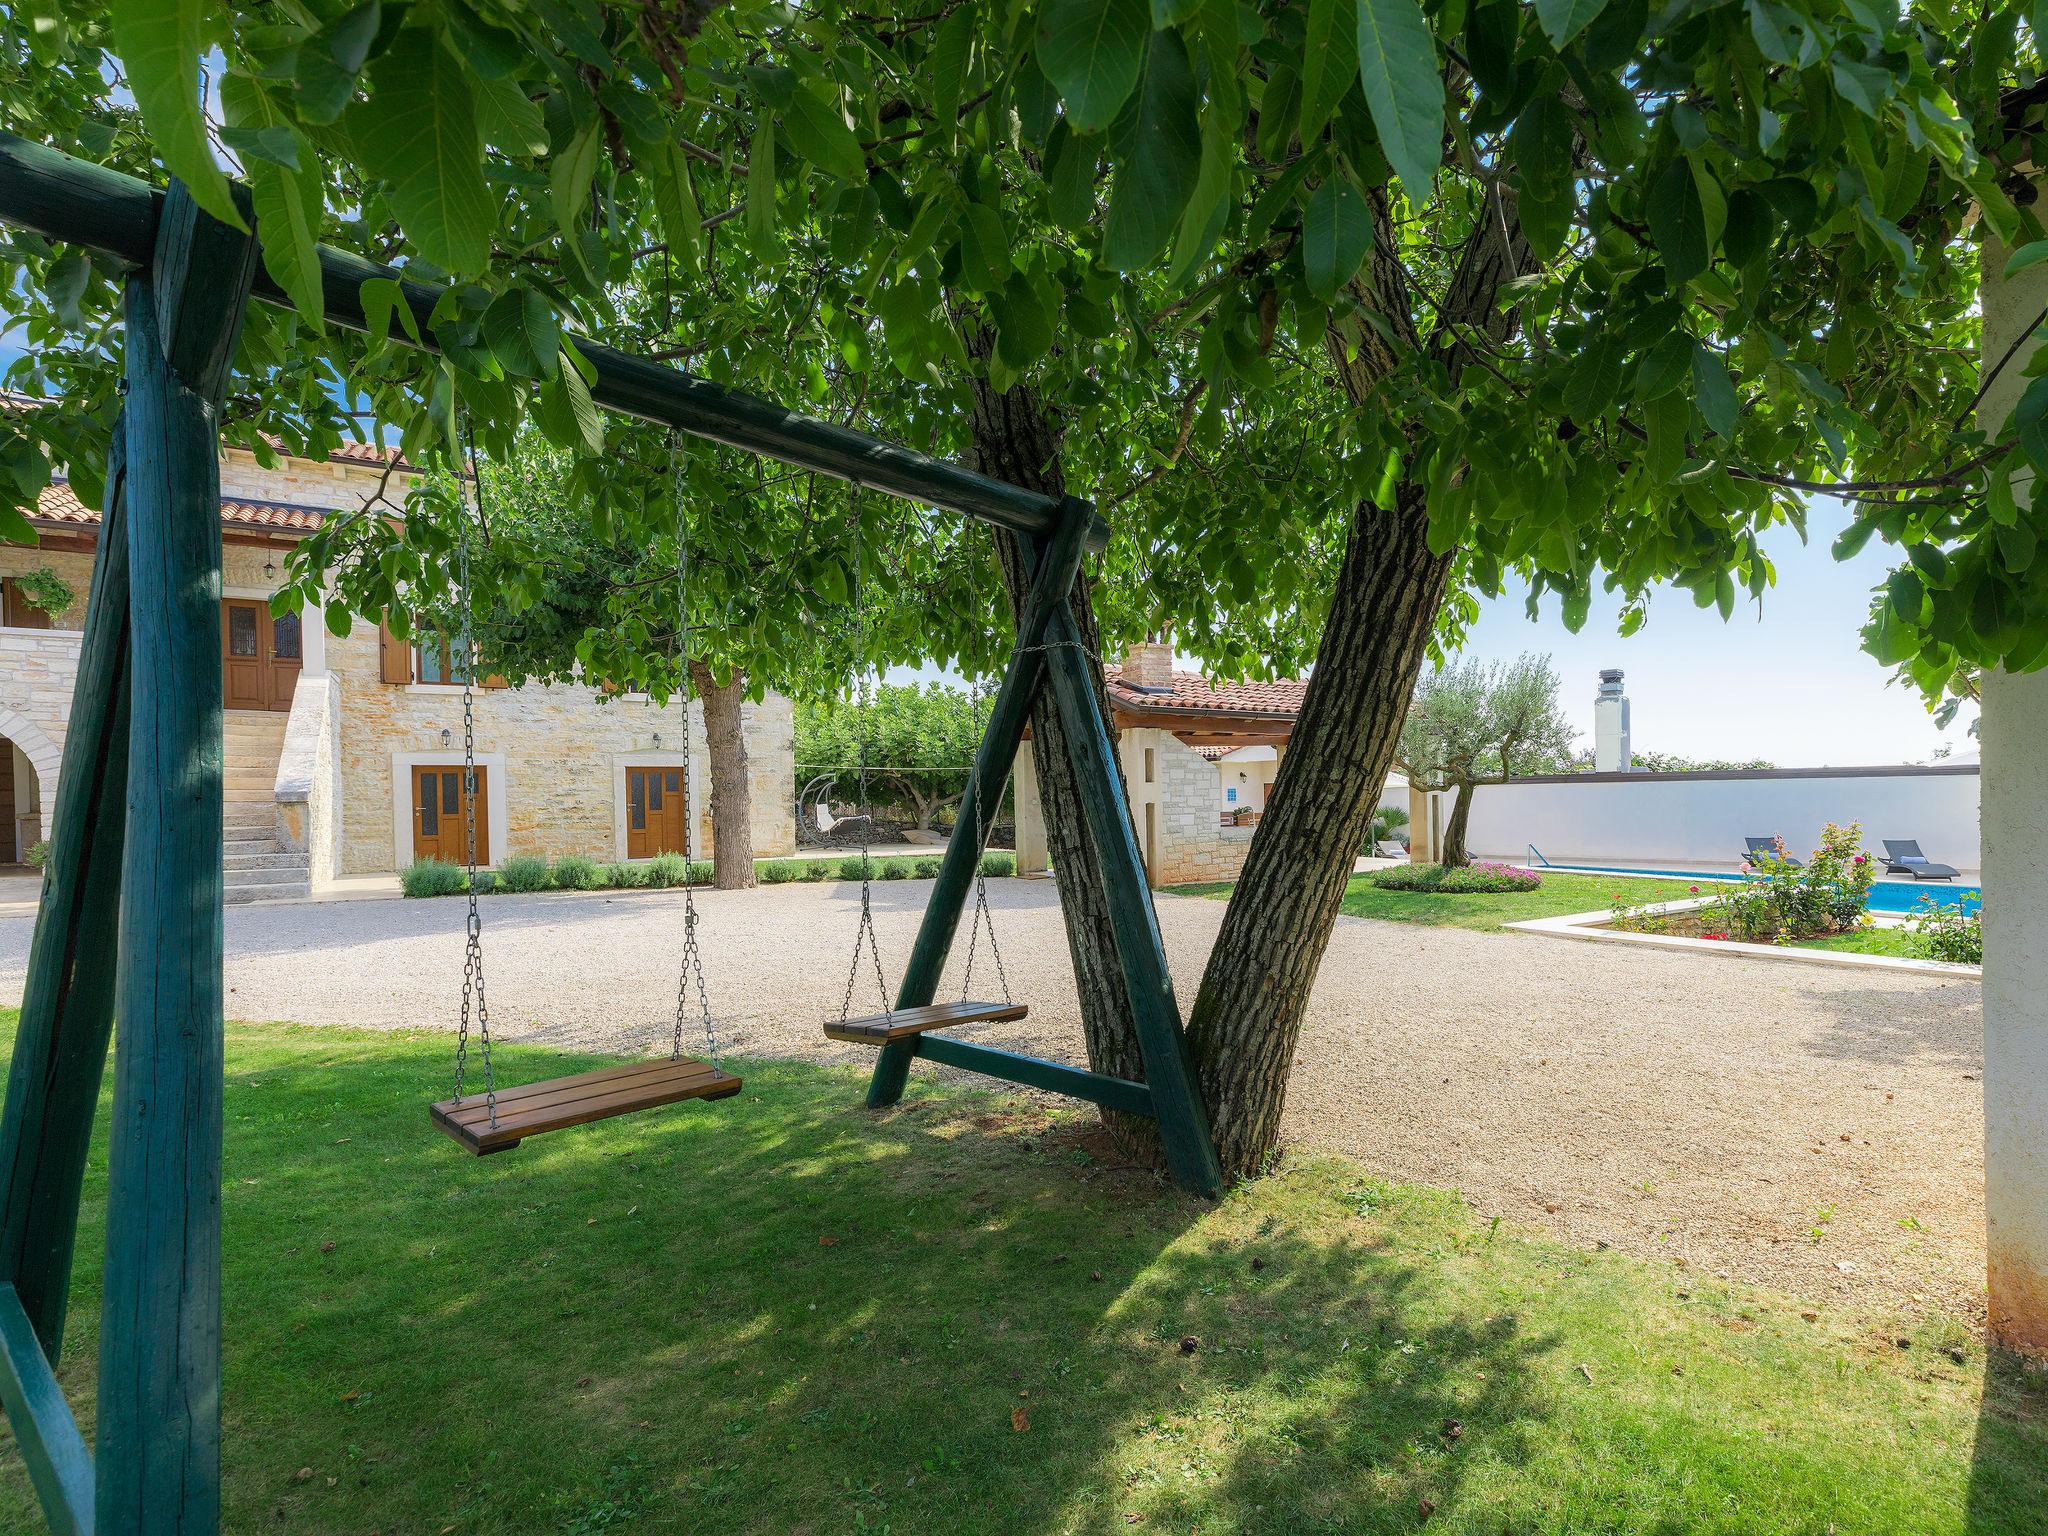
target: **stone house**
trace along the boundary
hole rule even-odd
[[[393,871],[426,854],[459,861],[465,851],[460,792],[463,734],[459,664],[444,647],[404,645],[379,626],[357,622],[345,637],[331,634],[320,611],[271,615],[289,550],[332,513],[385,499],[401,506],[415,473],[386,450],[351,443],[323,462],[290,457],[264,468],[248,450],[230,449],[222,460],[223,587],[221,595],[229,900],[300,895],[339,876]],[[479,858],[494,864],[513,854],[581,854],[607,863],[675,851],[710,856],[708,753],[700,704],[658,706],[644,696],[609,697],[587,685],[505,687],[487,678],[475,693]],[[44,489],[36,513],[40,545],[0,547],[0,863],[21,860],[47,831],[74,682],[100,515],[59,482]],[[793,712],[789,699],[773,694],[742,709],[752,776],[750,810],[757,855],[793,852]],[[690,784],[681,783],[684,732],[690,736]]]
[[[1213,683],[1199,673],[1176,670],[1171,646],[1160,641],[1131,645],[1122,664],[1104,667],[1121,763],[1141,851],[1151,884],[1164,885],[1232,879],[1240,872],[1308,687],[1305,681]],[[1015,768],[1018,857],[1023,871],[1044,870],[1046,861],[1043,817],[1029,748],[1019,753]]]

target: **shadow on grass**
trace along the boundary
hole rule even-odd
[[[1083,1120],[920,1085],[896,1112],[868,1115],[855,1074],[751,1063],[744,1095],[561,1133],[479,1161],[430,1131],[425,1105],[444,1090],[446,1040],[241,1026],[230,1040],[224,1213],[225,1503],[227,1531],[1040,1531],[1123,1528],[1127,1512],[1165,1528],[1411,1530],[1421,1499],[1455,1500],[1461,1440],[1519,1458],[1534,1410],[1517,1383],[1532,1343],[1506,1314],[1477,1327],[1411,1315],[1416,1275],[1385,1242],[1316,1242],[1288,1229],[1219,1228],[1210,1208],[1089,1157]],[[91,1166],[64,1382],[90,1434],[104,1146]],[[514,1047],[500,1051],[506,1081],[570,1070],[585,1060]],[[0,1490],[27,1493],[11,1455]],[[0,1510],[0,1531],[36,1528]]]
[[[1994,1351],[1987,1365],[1967,1494],[1965,1530],[1968,1536],[2037,1536],[2048,1529],[2048,1460],[2044,1460],[2039,1426],[2048,1422],[2048,1362],[2029,1363],[2009,1354]]]

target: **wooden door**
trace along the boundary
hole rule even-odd
[[[680,767],[630,767],[626,770],[627,792],[627,855],[629,859],[650,858],[665,852],[686,853],[687,801]]]
[[[278,711],[289,711],[303,664],[303,615],[297,610],[272,617],[266,605],[264,615],[269,632],[268,663],[266,670],[267,708]]]
[[[257,599],[225,599],[222,603],[222,653],[224,706],[229,709],[260,710],[267,707],[266,656],[267,604]]]
[[[303,626],[300,612],[273,617],[266,600],[231,598],[222,601],[222,646],[224,706],[230,709],[289,711],[303,663]]]
[[[436,858],[455,864],[465,864],[468,856],[466,823],[462,799],[462,766],[425,765],[412,769],[412,805],[415,858]],[[475,828],[477,862],[481,866],[491,863],[488,809],[487,769],[480,765],[475,769],[476,783]]]

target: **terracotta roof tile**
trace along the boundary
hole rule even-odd
[[[1106,664],[1104,672],[1113,703],[1137,710],[1199,711],[1227,715],[1239,715],[1292,717],[1298,714],[1308,685],[1304,680],[1213,683],[1198,673],[1175,670],[1172,693],[1142,689],[1122,683],[1122,666]]]
[[[308,533],[318,528],[332,509],[223,497],[220,504],[223,526],[289,534]],[[54,482],[39,493],[36,520],[56,525],[96,527],[101,523],[100,510],[83,505],[66,482]]]

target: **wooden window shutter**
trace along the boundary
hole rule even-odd
[[[482,686],[487,689],[505,689],[510,687],[508,679],[501,674],[492,673],[485,675],[482,679]]]
[[[402,642],[394,635],[387,622],[380,621],[379,643],[380,649],[380,680],[386,684],[404,685],[412,681],[412,651],[410,646]]]

